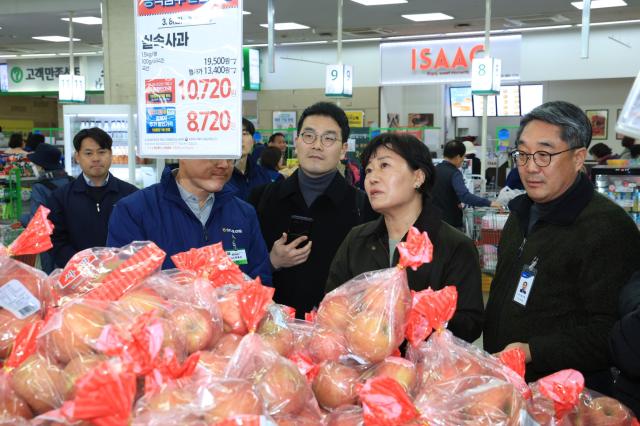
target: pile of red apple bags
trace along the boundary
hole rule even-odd
[[[454,287],[410,293],[404,269],[430,261],[434,250],[425,233],[412,229],[406,242],[400,245],[401,264],[397,267],[360,275],[327,295],[308,321],[296,320],[292,309],[272,302],[273,290],[243,275],[218,244],[172,256],[179,270],[158,271],[165,255],[151,243],[136,243],[121,249],[92,249],[76,256],[63,272],[54,273],[49,281],[42,273],[23,265],[16,266],[22,273],[0,271],[0,285],[12,279],[40,283],[35,287],[53,295],[42,298],[44,307],[27,326],[11,334],[12,353],[0,378],[0,424],[79,425],[299,425],[380,425],[571,424],[632,425],[630,413],[614,399],[597,398],[584,390],[579,373],[566,370],[529,386],[524,383],[524,354],[511,351],[502,361],[454,337],[445,327],[454,312],[457,295]],[[398,350],[405,338],[410,342],[405,359]],[[15,261],[2,257],[0,263]]]

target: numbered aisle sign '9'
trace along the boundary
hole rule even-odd
[[[351,65],[336,64],[334,65],[327,65],[326,69],[325,90],[325,96],[347,97],[352,97],[353,77],[353,70]]]
[[[136,15],[136,41],[139,154],[144,157],[167,158],[239,158],[241,154],[242,112],[242,0],[134,0]]]

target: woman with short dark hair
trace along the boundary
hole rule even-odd
[[[3,151],[6,154],[25,155],[28,153],[24,149],[24,142],[21,134],[17,133],[13,133],[10,137],[9,144],[8,142],[9,149]]]
[[[597,143],[590,148],[588,152],[592,155],[599,165],[607,165],[607,160],[612,159],[617,159],[620,157],[612,153],[611,147],[603,143]]]
[[[483,311],[480,268],[477,249],[471,240],[461,232],[442,221],[442,215],[439,209],[432,205],[430,193],[434,183],[435,171],[428,148],[414,136],[408,134],[384,133],[371,140],[362,154],[362,163],[365,168],[365,190],[373,209],[382,215],[379,219],[353,228],[344,240],[332,262],[326,289],[327,293],[360,273],[386,268],[397,264],[399,256],[395,246],[405,239],[411,226],[428,233],[434,247],[433,261],[420,267],[415,271],[408,269],[407,273],[410,289],[418,291],[431,287],[436,291],[448,285],[456,285],[458,292],[457,312],[447,326],[455,335],[471,343],[481,335]]]

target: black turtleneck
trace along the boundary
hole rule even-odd
[[[531,207],[528,228],[528,233],[530,233],[533,227],[540,218],[545,216],[548,213],[552,211],[570,195],[577,188],[581,178],[581,173],[578,174],[573,184],[559,197],[549,202],[545,203],[534,203]]]
[[[310,207],[317,198],[326,190],[333,180],[338,170],[335,170],[319,177],[310,177],[304,173],[300,167],[298,170],[298,179],[301,192],[307,206]]]

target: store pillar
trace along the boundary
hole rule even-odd
[[[134,17],[133,0],[102,0],[103,40],[103,46],[105,81],[104,93],[105,97],[105,104],[136,104],[136,77]]]

